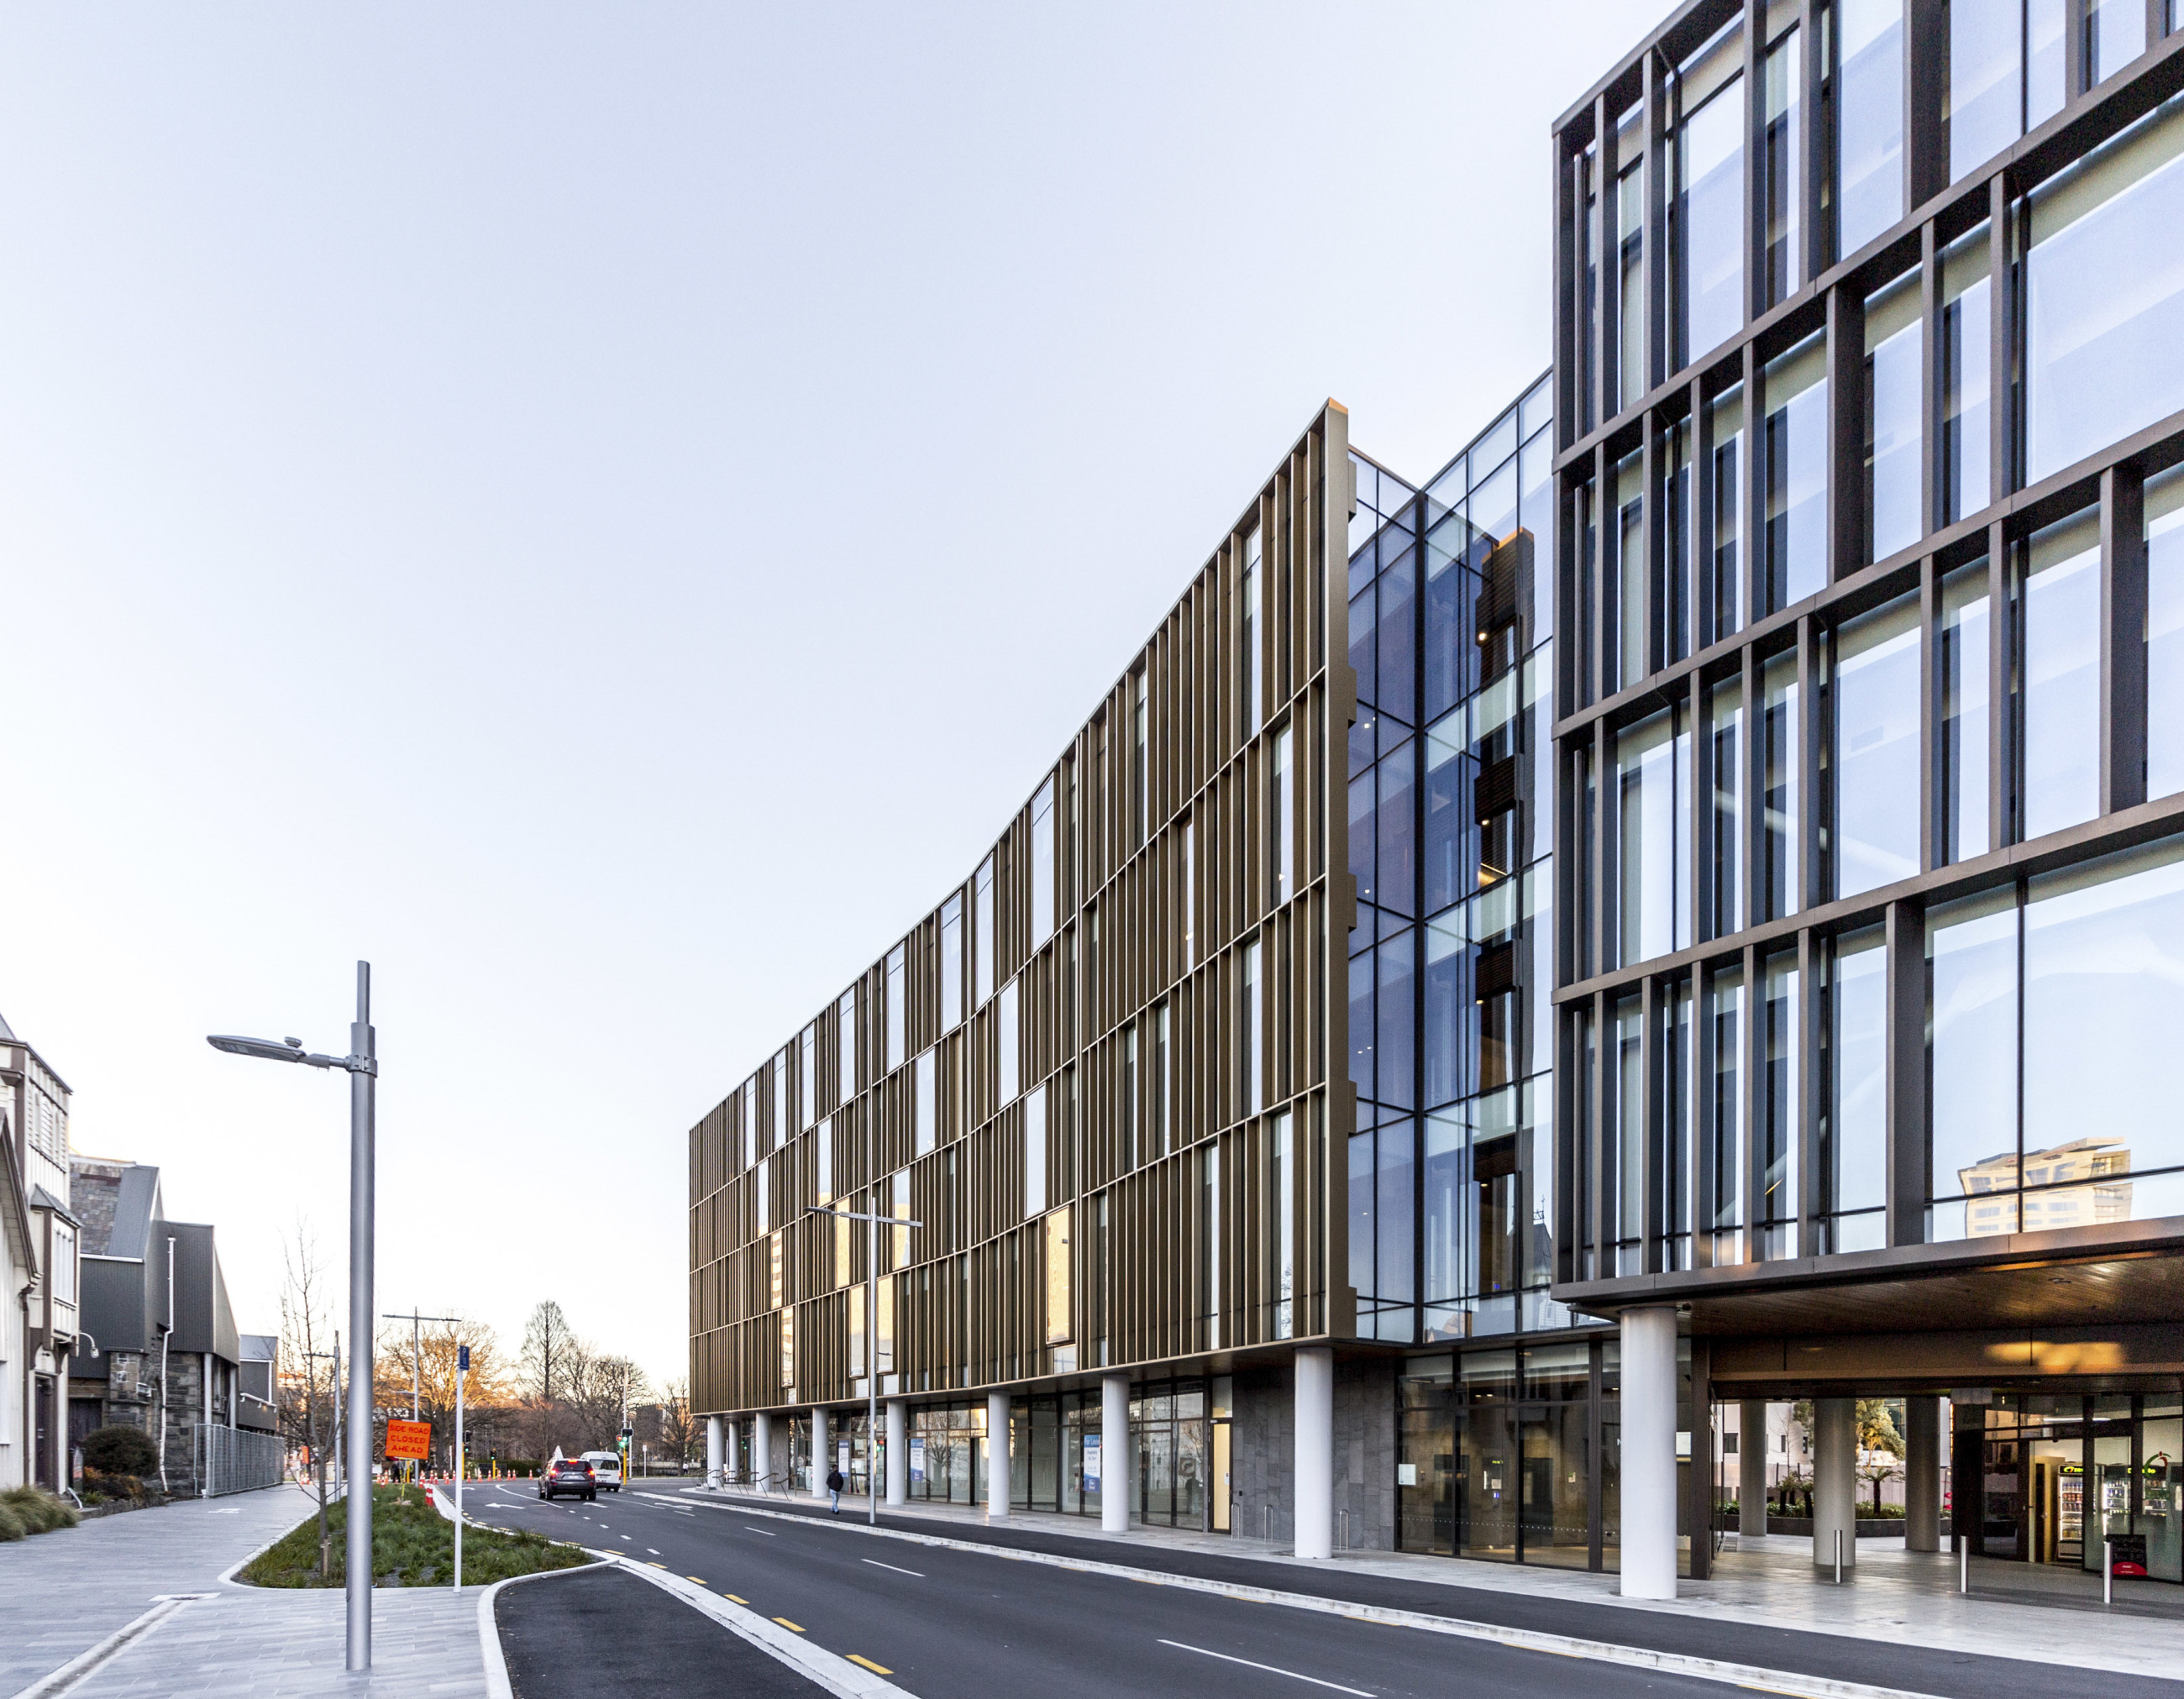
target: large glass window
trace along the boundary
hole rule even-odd
[[[1047,1117],[1045,1086],[1034,1087],[1025,1095],[1022,1154],[1024,1181],[1023,1218],[1028,1222],[1045,1212],[1049,1197],[1046,1178]]]
[[[836,1044],[838,1068],[837,1104],[847,1104],[858,1089],[858,1005],[857,988],[853,984],[837,1002]],[[806,1099],[805,1111],[807,1124],[816,1111],[816,1100]]]
[[[1633,109],[1622,139],[1624,166],[1617,185],[1616,204],[1620,276],[1618,326],[1620,338],[1618,409],[1634,405],[1648,390],[1645,334],[1646,324],[1644,252],[1645,169],[1642,133]]]
[[[1746,1033],[1743,975],[1739,968],[1714,972],[1710,985],[1713,1049],[1712,1111],[1712,1183],[1707,1212],[1712,1235],[1712,1262],[1718,1266],[1743,1262],[1745,1117],[1743,1089]]]
[[[1927,927],[1929,1036],[1928,1150],[1931,1212],[1927,1237],[1936,1241],[2017,1229],[2014,1197],[2004,1211],[1993,1195],[2014,1192],[2018,1182],[2016,1109],[2018,915],[2013,892],[1986,893],[1930,911]]]
[[[2020,911],[2008,891],[1956,904],[1930,916],[1932,1239],[1942,1240],[2184,1214],[2184,1135],[2174,1112],[2173,1036],[2184,1017],[2184,839],[2173,838],[2031,880]]]
[[[975,877],[974,955],[976,969],[974,989],[975,1006],[982,1008],[994,992],[995,960],[994,861],[990,854],[981,864]]]
[[[1618,734],[1616,749],[1620,902],[1618,927],[1622,961],[1626,965],[1670,953],[1690,944],[1689,891],[1691,882],[1691,741],[1687,728],[1679,728],[1674,712],[1665,710]]]
[[[1704,634],[1706,641],[1717,641],[1735,633],[1743,624],[1742,496],[1743,391],[1740,383],[1708,402],[1713,460],[1713,550],[1711,593],[1713,629]]]
[[[1741,927],[1743,867],[1742,689],[1741,681],[1733,679],[1712,689],[1710,704],[1711,736],[1709,782],[1712,795],[1712,912],[1710,936],[1724,938]]]
[[[816,1122],[817,1112],[817,1095],[816,1089],[817,1023],[812,1023],[803,1029],[798,1039],[798,1105],[797,1124],[807,1128]],[[854,989],[844,996],[850,1001],[852,1030],[854,1024]]]
[[[2171,100],[2078,165],[2033,192],[2025,258],[2025,453],[2026,481],[2032,483],[2184,407],[2184,246],[2175,239],[2184,214],[2184,96]]]
[[[1290,729],[1286,726],[1274,736],[1272,757],[1270,822],[1273,838],[1270,858],[1273,902],[1284,903],[1294,893],[1295,820],[1295,777],[1292,771],[1293,739]]]
[[[1378,1051],[1376,1096],[1381,1103],[1407,1108],[1413,1106],[1415,1095],[1415,996],[1413,965],[1416,931],[1408,928],[1383,939],[1377,950]],[[1261,1017],[1259,996],[1253,994],[1248,1016],[1256,1056]],[[1258,1094],[1257,1072],[1264,1061],[1253,1062],[1253,1111],[1264,1106]],[[1247,964],[1256,984],[1257,945],[1254,944]]]
[[[1764,783],[1762,886],[1768,908],[1763,918],[1778,919],[1797,912],[1802,905],[1802,834],[1799,777],[1801,702],[1796,655],[1792,653],[1775,656],[1763,671],[1762,755]]]
[[[1987,561],[1982,559],[1948,573],[1943,579],[1939,640],[1942,705],[1937,781],[1942,804],[1944,841],[1939,860],[1951,863],[1970,860],[1990,850],[1990,789],[1992,719],[1989,705],[1991,660]]]
[[[1271,1289],[1273,1301],[1272,1335],[1279,1340],[1293,1337],[1295,1277],[1295,1189],[1292,1169],[1291,1116],[1285,1111],[1273,1117],[1268,1135],[1268,1179]]]
[[[2146,632],[2146,750],[2147,796],[2157,799],[2184,789],[2184,468],[2148,481],[2145,491],[2145,539],[2148,584]]]
[[[1624,1275],[1643,1272],[1642,1240],[1645,1226],[1646,1130],[1648,1099],[1643,1067],[1643,1014],[1640,995],[1632,993],[1618,999],[1613,1016],[1615,1048],[1615,1106],[1613,1195],[1608,1214],[1616,1245],[1615,1270]]]
[[[1828,1117],[1820,1163],[1826,1189],[1824,1207],[1831,1218],[1825,1251],[1837,1253],[1882,1248],[1886,1239],[1883,1210],[1886,1201],[1886,980],[1882,933],[1876,927],[1839,940],[1835,948],[1828,1011]]]
[[[1665,661],[1674,662],[1685,658],[1697,645],[1694,639],[1692,554],[1695,548],[1692,465],[1693,425],[1680,421],[1662,432],[1658,454],[1663,483],[1658,493],[1660,504],[1663,551],[1660,616]]]
[[[1949,0],[1947,39],[1949,70],[1945,118],[1948,137],[1951,181],[1956,181],[2014,142],[2022,131],[2022,21],[2020,0]]]
[[[1005,1105],[1014,1100],[1019,1090],[1019,1040],[1017,983],[1013,980],[1001,989],[996,1005],[995,1035],[997,1082],[997,1105]]]
[[[915,1074],[915,1153],[920,1156],[930,1153],[935,1147],[937,1130],[937,1066],[935,1054],[928,1049],[916,1058]]]
[[[1051,936],[1056,922],[1056,838],[1053,813],[1054,779],[1050,775],[1042,784],[1033,799],[1030,826],[1030,861],[1033,944],[1035,947]]]
[[[1680,92],[1685,114],[1677,138],[1678,281],[1681,298],[1680,366],[1714,348],[1739,329],[1743,320],[1743,82],[1734,69],[1741,63],[1741,29],[1734,21],[1682,69]]]
[[[1920,619],[1915,593],[1845,624],[1837,632],[1832,686],[1834,721],[1830,766],[1835,818],[1830,843],[1836,896],[1847,897],[1916,875],[1920,870]]]
[[[1900,220],[1903,214],[1903,0],[1838,0],[1836,14],[1840,33],[1836,130],[1838,255],[1849,256]]]
[[[1870,297],[1865,304],[1866,448],[1865,485],[1868,560],[1880,560],[1917,543],[1921,535],[1923,344],[1920,274],[1915,270]]]
[[[1258,651],[1259,568],[1261,559],[1261,533],[1256,523],[1245,536],[1244,564],[1240,585],[1240,621],[1239,657],[1242,688],[1241,705],[1246,737],[1256,730],[1262,716],[1261,683]]]
[[[1613,555],[1609,562],[1613,616],[1617,632],[1614,675],[1609,682],[1611,688],[1628,688],[1641,680],[1647,672],[1646,571],[1641,458],[1635,451],[1619,462],[1612,474],[1615,517],[1609,540]]]
[[[1407,740],[1384,757],[1379,765],[1377,816],[1379,856],[1376,900],[1382,906],[1407,915],[1415,910],[1418,879],[1413,771],[1416,755],[1416,740]]]
[[[1763,1071],[1761,1081],[1759,1163],[1761,1254],[1768,1261],[1799,1256],[1798,1227],[1802,1151],[1801,1128],[1800,972],[1794,950],[1769,955],[1763,965]]]
[[[1767,611],[1779,610],[1817,593],[1827,583],[1827,393],[1825,332],[1818,332],[1766,367],[1766,416],[1763,438],[1765,484],[1764,576]]]
[[[1132,744],[1133,778],[1133,842],[1142,844],[1150,831],[1150,806],[1148,744],[1149,735],[1149,695],[1148,667],[1140,665],[1134,675],[1133,687],[1134,695]]]
[[[954,1029],[963,1016],[963,900],[960,892],[949,897],[942,906],[939,932],[940,959],[941,1024],[944,1031]]]
[[[1245,944],[1242,951],[1239,1016],[1240,1081],[1244,1114],[1256,1114],[1262,1108],[1263,1028],[1261,979],[1261,945],[1256,938]]]
[[[906,1028],[906,947],[900,944],[889,952],[886,962],[885,983],[886,1009],[886,1069],[890,1072],[900,1066],[905,1056]]]
[[[2143,0],[2086,0],[2086,63],[2089,86],[2107,79],[2145,51],[2147,45],[2148,8]]]
[[[1945,251],[1942,264],[1941,364],[1943,388],[1941,411],[1942,521],[1952,524],[1986,507],[1991,499],[1991,427],[1989,409],[1992,366],[1988,227],[1983,225]]]
[[[1172,1094],[1170,1072],[1171,1044],[1170,1012],[1168,1004],[1164,1000],[1155,1007],[1152,1023],[1152,1046],[1149,1131],[1152,1155],[1158,1156],[1167,1155],[1172,1143],[1171,1113]]]
[[[2094,817],[2098,811],[2098,749],[2099,728],[2098,660],[2100,582],[2098,511],[2090,509],[2042,530],[2020,546],[2019,610],[2021,664],[2019,737],[2021,763],[2021,833],[2027,840]]]
[[[1805,145],[1799,29],[1793,25],[1769,46],[1764,64],[1764,124],[1763,172],[1764,298],[1769,307],[1788,298],[1803,281],[1803,160]]]

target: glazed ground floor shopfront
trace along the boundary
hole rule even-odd
[[[1405,1358],[1396,1384],[1396,1524],[1394,1543],[1400,1551],[1611,1572],[1618,1568],[1621,1515],[1620,1344],[1613,1331],[1480,1344]],[[1693,1431],[1689,1343],[1685,1340],[1678,1354],[1680,1504],[1680,1566],[1690,1573],[1689,1507]]]
[[[2152,1392],[1997,1391],[1958,1395],[1950,1402],[1952,1501],[1979,1505],[1978,1518],[1964,1518],[1973,1555],[2100,1571],[2104,1543],[2118,1540],[2119,1561],[2139,1563],[2151,1579],[2184,1581],[2184,1395],[2173,1386]]]

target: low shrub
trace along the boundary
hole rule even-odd
[[[25,1485],[0,1493],[0,1507],[3,1507],[29,1535],[76,1526],[79,1512],[64,1500],[36,1486]]]
[[[452,1579],[453,1526],[422,1495],[384,1485],[373,1490],[374,1586],[447,1586]],[[346,1578],[346,1501],[328,1506],[329,1568],[321,1577],[315,1512],[242,1570],[238,1578],[247,1584],[269,1587],[309,1588],[343,1586]],[[529,1529],[510,1532],[473,1525],[465,1542],[465,1585],[479,1585],[537,1571],[578,1567],[593,1561],[580,1546],[549,1540]]]
[[[0,1543],[23,1540],[29,1531],[10,1507],[3,1502],[0,1502]]]
[[[113,1424],[100,1428],[86,1436],[82,1446],[86,1466],[104,1473],[140,1477],[157,1471],[159,1466],[158,1447],[153,1438],[141,1429],[124,1424]]]

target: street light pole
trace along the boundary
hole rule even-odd
[[[809,1206],[809,1212],[868,1223],[867,1295],[866,1325],[867,1351],[868,1425],[868,1524],[876,1526],[879,1488],[881,1442],[878,1422],[878,1319],[877,1308],[878,1227],[882,1224],[911,1228],[922,1227],[922,1221],[882,1215],[878,1213],[832,1210],[816,1205]]]
[[[348,1403],[347,1462],[348,1488],[346,1590],[347,1621],[346,1669],[355,1674],[370,1668],[372,1557],[371,1449],[373,1428],[371,1329],[374,1277],[376,1039],[370,1019],[370,964],[357,962],[357,1011],[345,1057],[306,1053],[299,1039],[267,1040],[230,1035],[210,1035],[207,1042],[225,1053],[346,1071],[351,1084],[350,1311],[351,1355]]]

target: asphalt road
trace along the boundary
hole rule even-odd
[[[480,1520],[525,1527],[661,1565],[794,1628],[828,1650],[883,1671],[894,1684],[929,1699],[1019,1692],[1059,1699],[1189,1694],[1217,1699],[1339,1692],[1378,1698],[1485,1691],[1514,1699],[1583,1692],[1589,1699],[1734,1693],[1730,1686],[1361,1620],[968,1552],[869,1538],[823,1524],[752,1516],[709,1505],[685,1508],[628,1492],[544,1505],[523,1486],[470,1489],[465,1505]],[[671,1665],[694,1693],[716,1691],[701,1635],[616,1636],[592,1642],[600,1657],[639,1659],[664,1675]],[[542,1579],[505,1592],[532,1591],[526,1610],[565,1583]]]

